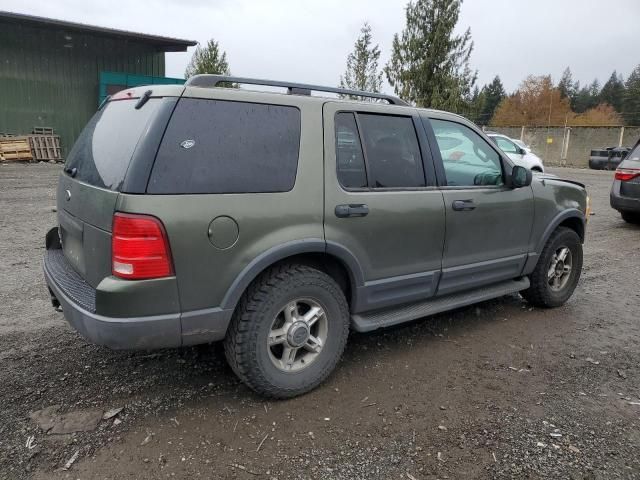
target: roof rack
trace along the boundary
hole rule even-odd
[[[393,105],[410,106],[407,102],[395,96],[379,93],[355,90],[298,83],[230,76],[209,74],[201,74],[191,76],[184,85],[199,87],[215,87],[221,83],[231,83],[257,85],[287,88],[287,94],[306,95],[311,95],[311,91],[334,93],[344,95],[372,98],[384,100]]]

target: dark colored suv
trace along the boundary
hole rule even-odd
[[[560,306],[571,296],[580,276],[588,201],[584,186],[547,175],[536,175],[514,164],[472,123],[455,114],[412,107],[397,98],[380,94],[280,82],[205,75],[192,77],[185,86],[144,86],[117,93],[93,116],[70,153],[57,187],[58,225],[47,234],[44,270],[54,305],[61,308],[70,324],[90,341],[116,348],[176,347],[224,340],[227,359],[238,376],[257,392],[274,397],[292,397],[314,388],[332,372],[344,350],[349,330],[369,331],[518,291],[532,304],[547,307]],[[215,88],[220,82],[283,87],[285,93],[266,93],[234,88]],[[376,102],[359,102],[309,95],[312,90],[369,98]]]
[[[640,139],[633,149],[619,165],[616,171],[610,195],[610,203],[612,207],[620,212],[623,219],[630,223],[640,224]]]

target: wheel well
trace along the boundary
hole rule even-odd
[[[558,226],[559,227],[563,226],[571,229],[575,231],[578,235],[581,241],[584,242],[585,229],[582,220],[577,217],[571,217],[562,221]]]
[[[306,265],[317,269],[327,274],[336,282],[343,292],[350,306],[352,305],[353,280],[345,264],[338,258],[326,253],[316,252],[318,253],[306,253],[293,255],[282,259],[265,268],[258,276],[267,270],[275,266],[287,263],[293,263]]]
[[[537,167],[532,167],[531,170],[537,172],[541,173],[544,171],[541,168],[536,166]]]

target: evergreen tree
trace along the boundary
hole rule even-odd
[[[572,106],[573,108],[576,96],[579,87],[579,82],[574,82],[573,80],[571,71],[568,66],[564,71],[560,80],[558,84],[558,88],[562,97],[570,100]]]
[[[229,66],[226,57],[226,52],[221,50],[217,41],[210,39],[205,47],[198,44],[189,64],[185,71],[185,79],[197,74],[217,74],[230,75]]]
[[[477,75],[468,65],[473,46],[469,28],[461,35],[456,35],[454,31],[459,18],[462,0],[411,0],[406,9],[406,26],[400,35],[396,34],[393,39],[391,59],[384,69],[390,84],[399,96],[421,107],[439,108],[451,111],[460,111],[468,107],[467,101],[471,96]]]
[[[467,100],[467,108],[463,112],[459,112],[478,125],[487,125],[487,120],[483,119],[483,111],[485,107],[486,101],[485,86],[481,89],[476,85],[471,95]]]
[[[482,90],[485,96],[485,100],[481,115],[481,124],[485,125],[489,123],[493,116],[497,107],[506,96],[505,90],[499,76],[497,74],[490,84],[485,86]]]
[[[630,74],[626,82],[625,87],[624,102],[622,110],[625,125],[640,126],[640,64]]]
[[[609,79],[604,85],[600,93],[600,101],[610,105],[618,112],[622,111],[625,89],[624,83],[621,76],[620,77],[615,70],[611,75]]]
[[[597,106],[600,102],[600,89],[598,80],[596,79],[589,85],[578,89],[573,102],[572,103],[572,109],[577,113],[583,113]]]
[[[372,46],[372,41],[371,26],[366,22],[360,30],[360,35],[356,41],[354,46],[354,50],[348,55],[345,73],[340,78],[340,87],[348,89],[359,90],[374,92],[380,92],[382,84],[382,77],[383,73],[379,70],[378,65],[381,52],[378,44]]]

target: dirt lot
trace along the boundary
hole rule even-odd
[[[580,479],[640,478],[640,289],[640,227],[629,226],[607,205],[611,173],[580,170],[553,170],[558,174],[587,183],[596,210],[588,229],[582,280],[569,304],[556,310],[531,309],[519,296],[510,296],[387,331],[351,336],[345,357],[328,383],[302,398],[279,402],[264,401],[239,383],[224,362],[218,346],[148,352],[117,352],[85,343],[49,305],[40,269],[44,233],[55,223],[54,186],[59,167],[46,165],[0,166],[0,402],[0,478],[232,478],[299,479],[571,478]],[[93,431],[64,434],[44,433],[28,414],[56,404],[70,423],[85,409],[125,408],[109,420],[101,420]],[[75,456],[69,471],[62,467]]]

